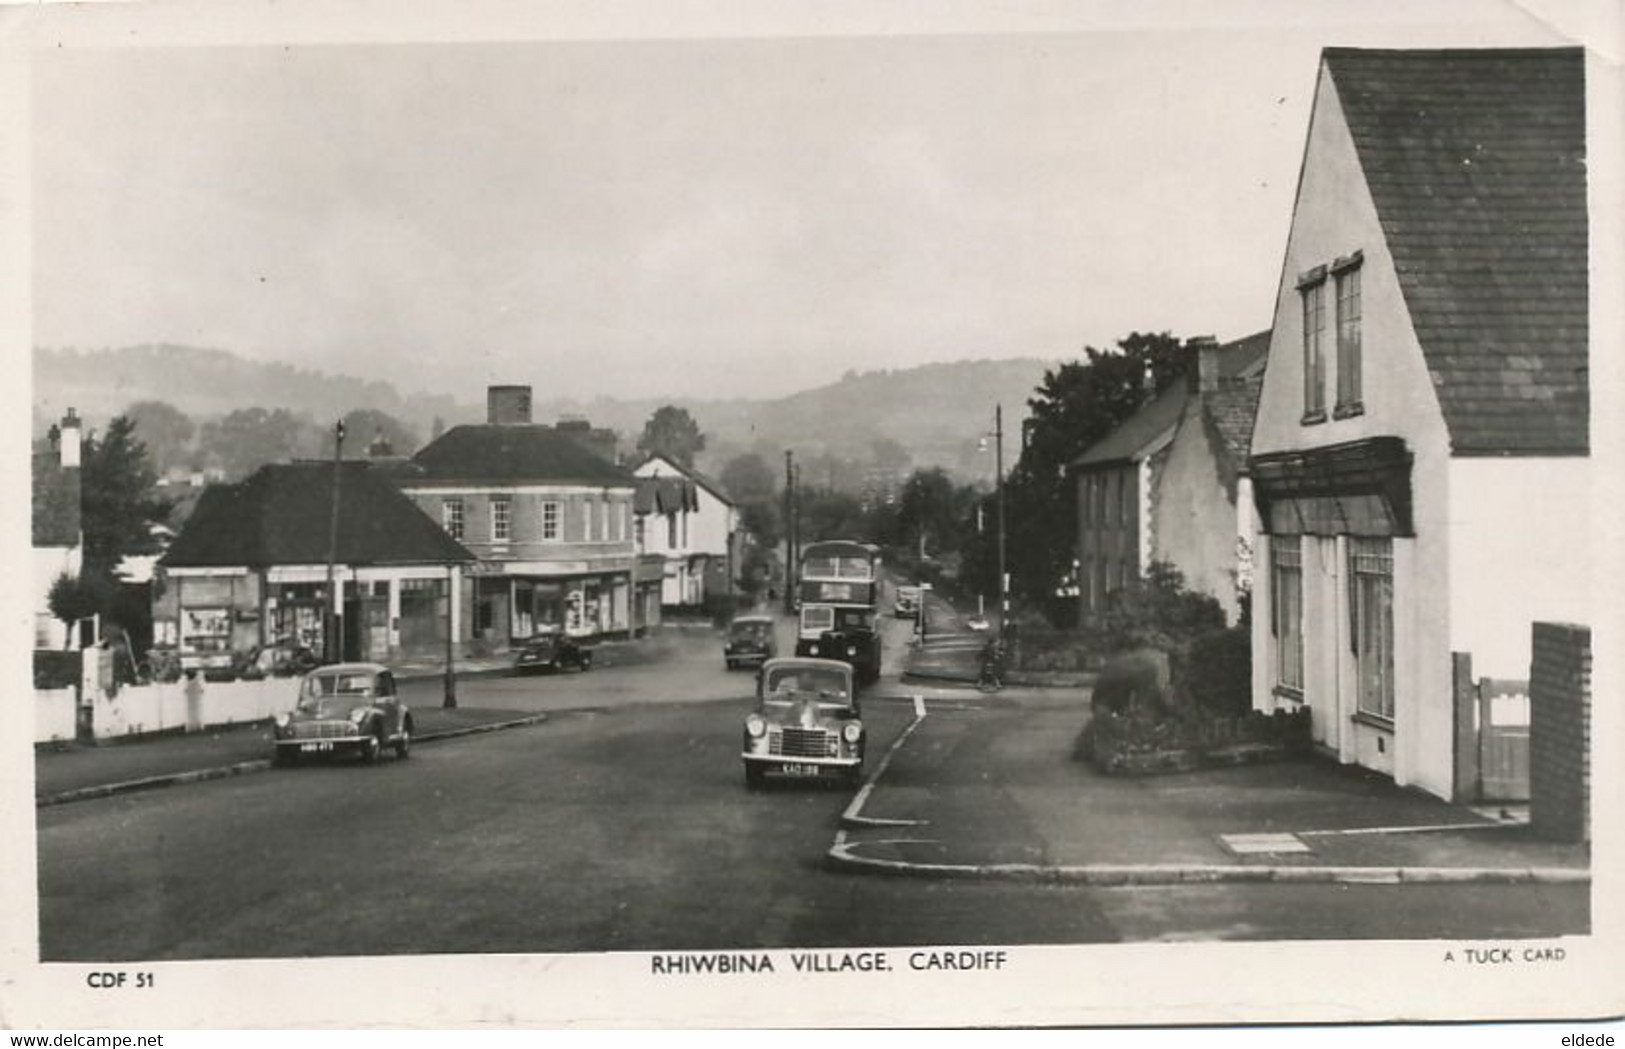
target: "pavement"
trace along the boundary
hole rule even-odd
[[[271,767],[272,733],[269,723],[261,721],[191,733],[164,733],[112,744],[54,744],[35,747],[35,804],[44,806],[261,771]],[[414,746],[477,733],[540,723],[547,715],[506,710],[467,708],[412,708],[416,726]]]
[[[1073,743],[1088,717],[1087,690],[1010,691],[959,705],[923,699],[901,745],[886,755],[849,807],[829,857],[838,866],[874,873],[1060,881],[1107,885],[1237,881],[1575,883],[1589,881],[1589,848],[1537,840],[1527,824],[1527,806],[1479,811],[1398,786],[1380,775],[1318,757],[1268,764],[1133,778],[1105,776],[1072,756]]]

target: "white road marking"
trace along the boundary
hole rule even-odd
[[[916,716],[893,743],[873,773],[859,790],[841,816],[841,822],[866,826],[921,826],[927,821],[866,817],[860,814],[880,777],[884,774],[892,759],[911,734],[922,724],[927,715],[924,696],[916,693],[913,697]]]

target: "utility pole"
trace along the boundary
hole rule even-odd
[[[340,661],[334,658],[335,649],[342,651],[342,601],[336,592],[335,571],[340,512],[342,445],[345,435],[345,427],[342,419],[335,424],[335,434],[332,479],[332,489],[326,572],[327,613],[324,619],[323,661],[329,664]]]
[[[1008,611],[1006,560],[1005,506],[1003,488],[1002,447],[1002,405],[996,405],[995,426],[995,440],[997,523],[997,563],[1000,618],[999,633],[1001,642],[1005,634]]]
[[[794,477],[793,454],[792,450],[785,450],[785,487],[783,505],[783,515],[785,531],[784,614],[789,615],[794,613],[792,577],[793,573],[794,544],[792,530],[792,506]]]

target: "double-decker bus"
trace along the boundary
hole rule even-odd
[[[881,644],[877,615],[880,598],[880,554],[877,546],[846,540],[828,540],[805,544],[801,552],[798,588],[800,611],[796,655],[838,659],[851,664],[859,681],[872,682],[880,676]]]

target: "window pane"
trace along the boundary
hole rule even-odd
[[[1357,267],[1338,274],[1337,280],[1337,299],[1338,405],[1349,405],[1361,401],[1362,333],[1361,270]]]
[[[1324,386],[1325,382],[1323,353],[1324,305],[1325,285],[1323,281],[1302,289],[1303,312],[1304,366],[1304,397],[1306,414],[1324,410]]]

